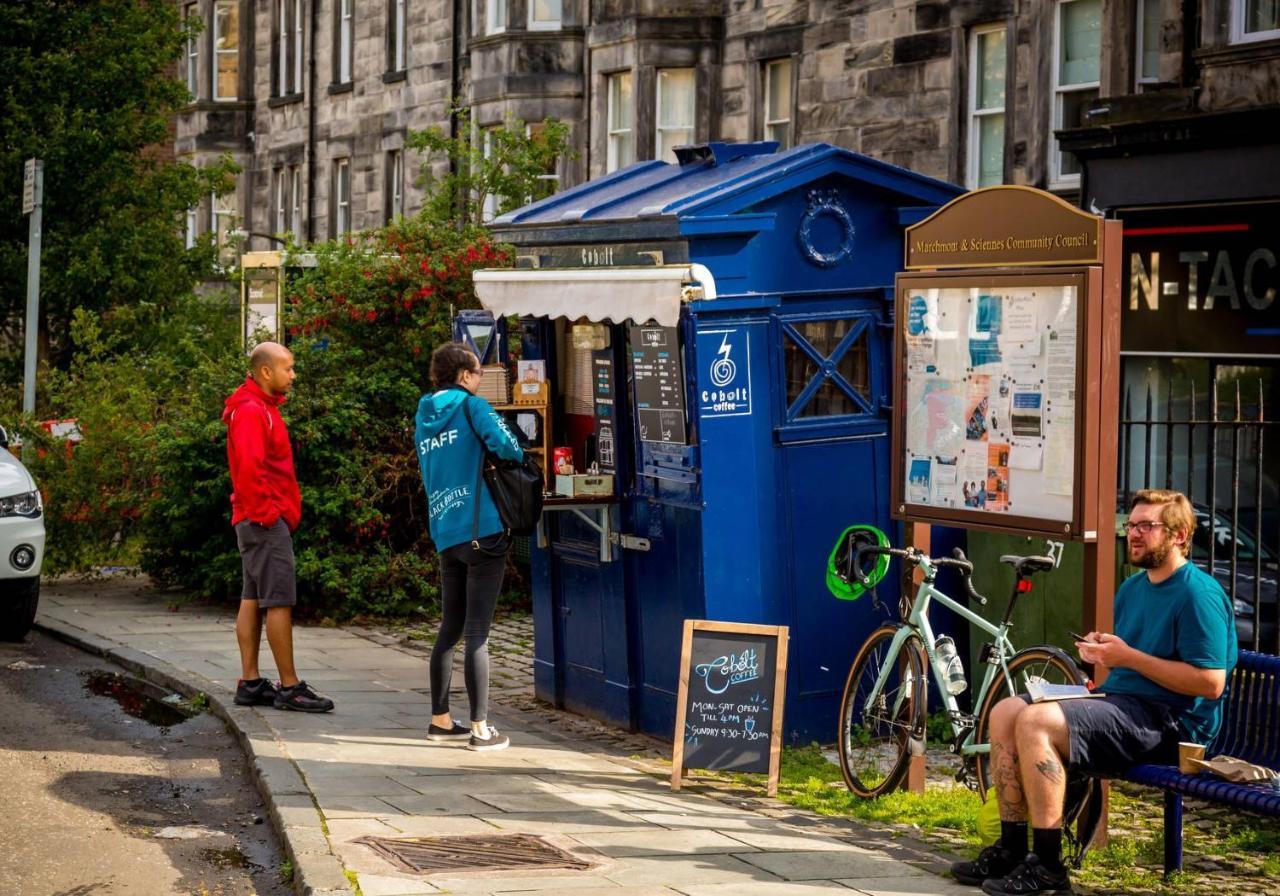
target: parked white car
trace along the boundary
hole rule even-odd
[[[8,450],[9,438],[7,431],[0,426],[0,640],[21,641],[33,625],[39,597],[40,578],[45,542],[44,515],[42,497],[33,478],[23,464]]]

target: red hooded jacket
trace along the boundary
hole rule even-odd
[[[269,527],[282,517],[291,531],[297,530],[301,516],[301,501],[287,429],[278,408],[287,398],[283,395],[267,395],[250,376],[226,401],[222,419],[228,429],[227,452],[233,491],[231,497],[233,525],[245,520]]]

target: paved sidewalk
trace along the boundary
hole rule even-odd
[[[335,713],[319,716],[233,706],[231,696],[239,673],[231,609],[186,605],[175,611],[140,579],[114,577],[99,581],[46,583],[37,624],[178,690],[206,692],[216,711],[236,728],[293,863],[300,894],[348,894],[357,881],[363,896],[416,896],[441,892],[476,894],[537,893],[582,896],[816,896],[857,893],[873,896],[922,896],[975,893],[925,870],[937,864],[884,843],[847,836],[851,831],[788,813],[766,813],[696,793],[676,792],[623,754],[549,730],[548,714],[525,712],[510,701],[493,709],[493,721],[513,738],[510,750],[477,754],[459,746],[429,744],[423,736],[429,713],[424,658],[355,629],[306,627],[294,630],[299,674],[338,703]],[[471,872],[422,876],[404,873],[357,840],[368,835],[388,838],[504,833],[541,834],[591,866],[581,871]],[[461,673],[455,675],[454,711],[466,715]],[[274,674],[264,641],[262,674]],[[511,681],[514,694],[527,685]]]

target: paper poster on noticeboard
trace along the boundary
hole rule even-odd
[[[1075,284],[1021,286],[918,286],[903,282],[903,389],[904,435],[903,494],[905,502],[1065,523],[1073,521],[1076,446],[1077,330],[1079,290]]]

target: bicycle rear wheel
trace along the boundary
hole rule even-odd
[[[1018,651],[1008,663],[1009,677],[1013,681],[1014,691],[1009,691],[1009,679],[1001,675],[995,679],[976,715],[974,744],[990,744],[990,716],[996,705],[1007,697],[1025,693],[1029,682],[1038,681],[1053,684],[1084,684],[1087,678],[1065,652],[1053,647],[1033,647]],[[978,792],[985,799],[987,790],[991,785],[989,754],[980,754],[975,757]]]
[[[1092,841],[1100,818],[1102,787],[1098,779],[1072,774],[1068,778],[1063,817],[1063,861],[1075,867],[1079,866]],[[1063,650],[1051,647],[1031,647],[1018,652],[1007,665],[1014,685],[1013,695],[1025,693],[1028,682],[1037,680],[1053,684],[1085,684],[1088,678]],[[990,720],[992,711],[1000,701],[1011,695],[1007,679],[1001,675],[993,684],[976,716],[974,742],[979,744],[990,743]],[[985,801],[992,782],[989,755],[980,754],[975,757],[978,791]]]
[[[852,664],[841,702],[838,747],[841,768],[846,784],[853,793],[865,798],[874,797],[894,790],[907,772],[912,738],[923,740],[927,684],[920,638],[913,634],[907,637],[890,670],[883,688],[873,701],[869,699],[881,670],[887,661],[892,639],[901,626],[889,624],[875,630],[859,650]]]

